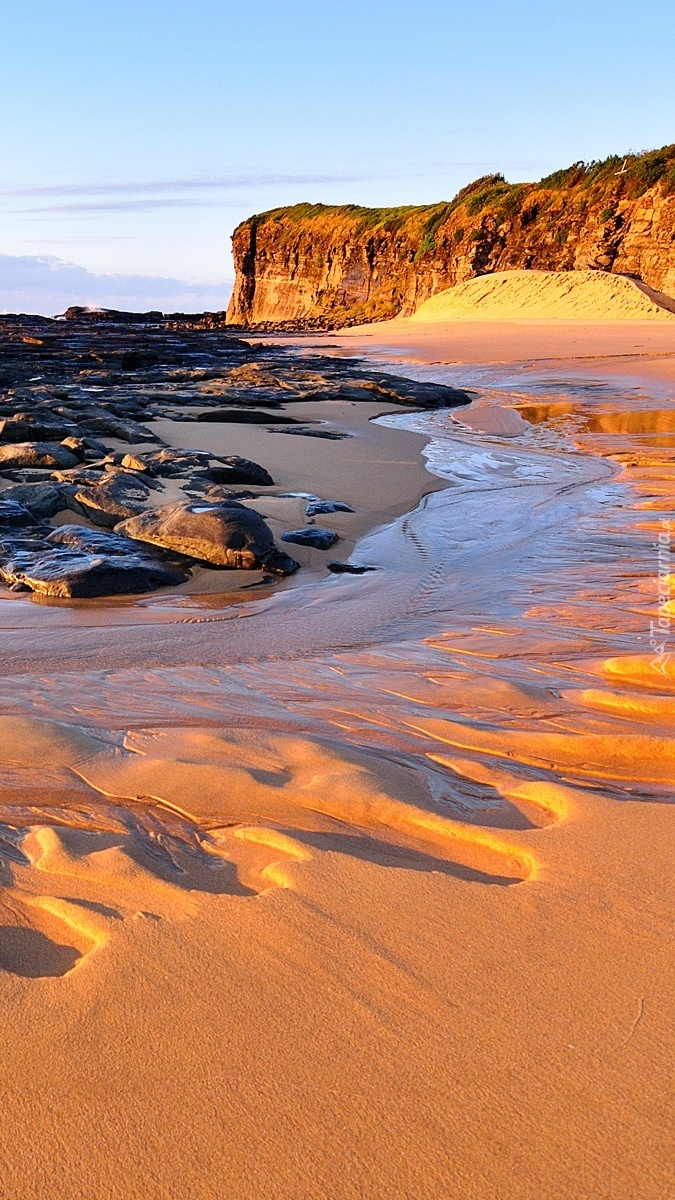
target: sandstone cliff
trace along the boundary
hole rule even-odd
[[[228,322],[245,325],[290,323],[331,327],[412,313],[430,295],[476,276],[509,269],[569,270],[592,269],[631,275],[658,291],[675,297],[675,144],[630,159],[622,172],[623,159],[615,156],[598,163],[578,163],[533,184],[507,184],[501,175],[485,176],[464,189],[449,203],[386,209],[302,204],[253,216],[237,227],[232,238],[237,279],[228,311]]]

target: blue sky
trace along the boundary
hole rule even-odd
[[[111,0],[106,6],[80,0],[4,0],[0,49],[0,163],[0,309],[53,312],[71,301],[168,308],[224,307],[232,276],[228,235],[251,212],[302,200],[375,204],[430,202],[451,197],[467,181],[490,170],[502,170],[510,181],[533,179],[572,162],[675,141],[674,5],[668,0],[586,0],[554,5],[516,0],[475,4],[435,0],[341,0],[340,4],[220,0]]]

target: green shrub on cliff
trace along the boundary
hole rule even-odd
[[[665,196],[675,194],[675,166],[672,166],[668,172],[664,176],[662,182],[662,194]]]
[[[427,232],[424,235],[421,243],[419,247],[415,252],[413,261],[417,262],[426,254],[435,251],[436,247],[434,235]]]
[[[625,187],[626,195],[632,199],[638,198],[662,179],[668,172],[670,162],[675,156],[675,146],[669,146],[657,151],[652,151],[637,158],[629,165],[625,180]]]
[[[473,216],[477,215],[487,206],[491,206],[498,200],[507,195],[510,190],[510,185],[506,184],[498,184],[471,196],[465,201],[465,207],[468,215]]]
[[[581,161],[579,161],[566,168],[560,169],[541,179],[537,185],[540,189],[555,190],[560,190],[575,187],[584,180],[588,165]]]

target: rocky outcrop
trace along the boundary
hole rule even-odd
[[[123,522],[117,527],[117,531],[128,537],[188,556],[200,562],[232,569],[264,569],[275,574],[288,575],[298,569],[298,563],[276,547],[271,533],[262,517],[256,512],[235,501],[220,504],[179,502],[148,511]]]
[[[60,444],[43,442],[20,442],[0,446],[0,471],[9,468],[59,468],[64,469],[73,467],[77,465],[78,459],[70,449]]]
[[[358,361],[317,354],[294,358],[281,347],[250,344],[225,330],[163,320],[116,321],[114,312],[97,322],[77,319],[77,311],[65,320],[26,316],[0,316],[0,591],[34,593],[66,600],[139,593],[187,584],[195,567],[241,567],[282,575],[297,570],[297,562],[277,546],[261,514],[235,501],[259,499],[275,482],[264,465],[237,455],[166,445],[157,432],[160,422],[216,422],[221,443],[233,416],[271,431],[341,437],[341,431],[322,429],[321,404],[330,420],[336,400],[390,407],[444,408],[471,402],[469,393],[440,384],[418,382],[363,368]],[[338,534],[312,525],[316,516],[352,510],[345,502],[306,494],[302,473],[297,482],[306,505],[310,541],[326,543]],[[312,428],[281,412],[285,405],[312,403]],[[306,541],[305,531],[292,530],[295,540]]]
[[[4,535],[0,541],[0,579],[14,591],[29,591],[58,598],[87,598],[150,591],[160,587],[176,586],[186,581],[190,570],[158,552],[126,538],[111,534],[94,533],[84,528],[66,526],[50,533],[48,527],[36,525],[29,536],[11,537]]]
[[[675,296],[675,145],[627,160],[615,156],[600,163],[577,164],[534,184],[508,185],[500,174],[481,178],[461,191],[453,201],[429,206],[382,209],[302,204],[253,216],[236,228],[232,240],[237,279],[228,311],[228,322],[240,325],[295,325],[301,327],[333,327],[412,313],[429,296],[475,276],[511,269],[569,270],[590,269],[626,274],[671,297]]]

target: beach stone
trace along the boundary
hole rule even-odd
[[[397,405],[412,406],[430,410],[470,404],[475,394],[446,385],[407,379],[403,377],[391,375],[381,376],[368,375],[364,374],[357,378],[343,381],[334,386],[324,387],[306,393],[301,399],[315,402],[329,400],[347,400],[352,402],[393,403]]]
[[[271,432],[300,436],[304,436],[328,440],[342,440],[354,435],[344,431],[317,429],[302,427],[296,428],[286,428],[276,429]]]
[[[40,469],[22,468],[20,469],[8,469],[1,472],[2,478],[15,482],[22,483],[49,482],[54,478],[56,473],[48,469]]]
[[[328,549],[339,540],[339,536],[335,531],[312,527],[287,532],[281,535],[282,541],[311,547],[322,550]]]
[[[144,552],[137,542],[129,538],[109,530],[93,529],[79,525],[73,524],[59,526],[50,532],[45,539],[51,546],[65,546],[81,552],[97,555],[119,555],[138,554]],[[148,553],[154,554],[154,550],[148,549]],[[156,551],[158,556],[162,552]]]
[[[37,440],[59,441],[70,436],[73,432],[74,426],[70,423],[65,423],[52,420],[39,418],[27,413],[16,413],[12,416],[0,419],[0,440],[10,442]]]
[[[131,419],[119,417],[109,412],[104,411],[86,415],[82,420],[82,424],[89,432],[100,433],[105,433],[118,440],[133,444],[137,443],[160,442],[160,438],[145,426]]]
[[[298,564],[275,545],[271,532],[260,515],[235,501],[219,504],[198,501],[175,503],[147,511],[121,523],[116,529],[118,533],[174,551],[211,565],[236,569],[265,569],[273,573],[287,575],[298,569]]]
[[[150,487],[140,475],[134,475],[126,471],[113,469],[104,474],[101,481],[91,486],[85,486],[75,492],[75,499],[81,505],[89,519],[97,524],[112,528],[120,521],[142,512],[148,502]]]
[[[14,552],[0,562],[0,578],[16,590],[28,590],[49,596],[67,598],[87,598],[134,592],[144,592],[164,586],[174,586],[185,581],[185,573],[141,554],[112,556],[88,554],[62,546],[24,550],[15,545]]]
[[[58,443],[33,441],[0,445],[0,472],[4,468],[38,468],[45,467],[64,469],[76,466],[79,460],[70,449]]]
[[[293,425],[298,424],[298,419],[276,413],[266,413],[259,410],[242,407],[237,409],[217,409],[198,414],[196,420],[200,422],[227,423],[238,423],[262,425]]]
[[[212,482],[222,484],[249,484],[259,486],[271,486],[275,483],[272,477],[265,468],[248,459],[235,455],[223,457],[218,456],[217,465],[208,467],[205,474]]]
[[[105,445],[97,439],[89,436],[85,436],[80,439],[84,447],[84,456],[87,461],[98,460],[103,459],[107,453],[107,449]]]
[[[17,484],[4,490],[2,494],[2,502],[16,501],[25,507],[34,517],[49,518],[68,508],[70,499],[75,490],[67,485],[49,482],[35,482],[37,483]]]
[[[305,514],[309,517],[317,515],[329,514],[337,512],[341,512],[354,513],[355,510],[348,504],[343,502],[331,500],[320,500],[316,499],[310,501],[307,505]]]
[[[379,569],[370,565],[363,565],[346,563],[335,561],[326,565],[330,572],[336,574],[346,574],[361,575]]]
[[[100,464],[86,466],[80,463],[77,467],[66,470],[59,470],[52,472],[50,478],[55,481],[62,483],[72,484],[82,486],[96,484],[100,482],[104,476],[104,470]]]
[[[218,504],[226,503],[233,500],[238,501],[258,498],[258,494],[246,488],[227,487],[213,483],[207,479],[199,478],[181,486],[182,490],[192,498],[199,497],[211,503]]]
[[[63,438],[60,444],[72,451],[73,454],[80,459],[84,459],[85,455],[85,445],[83,439],[76,436],[68,436]]]
[[[4,492],[0,498],[0,528],[5,529],[9,528],[14,529],[35,526],[36,519],[33,513],[15,497],[8,497]]]
[[[120,465],[127,470],[132,470],[142,472],[150,472],[152,468],[142,456],[131,453],[128,453],[122,456]]]
[[[48,533],[45,540],[51,546],[64,546],[82,553],[100,556],[119,556],[139,562],[149,561],[171,567],[185,579],[189,578],[191,563],[182,556],[149,544],[142,544],[122,534],[108,530],[94,529],[79,525],[62,525]]]
[[[159,476],[169,478],[190,475],[198,471],[205,471],[212,456],[206,451],[178,449],[166,447],[159,450],[141,454],[134,454],[134,458],[140,460],[150,471]]]

